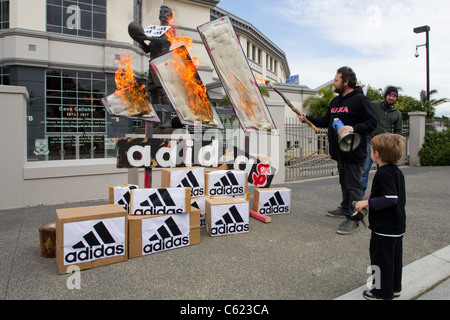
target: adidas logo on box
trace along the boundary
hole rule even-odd
[[[109,188],[109,203],[112,204],[118,204],[122,206],[128,213],[129,211],[129,207],[131,192],[131,190],[139,188],[139,186],[130,184],[125,185],[113,186]]]
[[[246,233],[249,232],[249,204],[246,200],[234,198],[216,198],[206,200],[206,228],[208,233],[212,236],[220,236],[225,235]]]
[[[127,260],[127,213],[119,204],[110,204],[111,205],[63,209],[56,210],[56,258],[58,270],[61,274],[66,273],[68,266],[73,265],[77,265],[82,269],[86,269]]]
[[[254,194],[253,206],[253,210],[261,214],[281,214],[290,212],[291,190],[287,188],[268,188],[264,189],[255,189]]]
[[[178,214],[150,216],[128,216],[129,234],[129,258],[132,258],[173,249],[194,245],[200,243],[200,211],[193,207],[190,212]]]
[[[180,187],[189,187],[191,190],[191,198],[205,196],[205,176],[204,178],[205,170],[203,167],[184,167],[182,168],[170,168],[162,169],[161,174],[161,186],[169,188]]]
[[[184,213],[190,211],[190,188],[146,188],[144,189],[135,189],[131,191],[130,210],[130,214],[137,215],[152,215],[167,214]]]
[[[225,196],[238,195],[243,194],[247,192],[247,174],[245,171],[235,170],[215,170],[205,174],[206,186],[206,191],[207,195],[212,196]]]

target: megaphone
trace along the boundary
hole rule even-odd
[[[355,149],[359,146],[361,142],[361,138],[359,134],[355,133],[339,133],[340,127],[341,129],[344,125],[343,123],[339,118],[335,118],[333,122],[333,127],[336,131],[338,134],[338,138],[339,148],[342,150],[340,151],[349,152]]]

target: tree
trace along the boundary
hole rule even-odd
[[[336,96],[332,85],[328,86],[320,89],[319,90],[317,95],[308,97],[303,103],[303,109],[309,108],[309,114],[315,117],[320,117],[325,115],[330,104],[332,99]]]
[[[435,113],[436,106],[450,101],[450,99],[446,98],[437,99],[431,99],[431,96],[439,92],[436,89],[429,91],[430,99],[428,102],[426,91],[424,90],[423,89],[420,93],[420,100],[422,104],[423,108],[423,109],[427,114],[426,118],[430,119],[434,119]]]

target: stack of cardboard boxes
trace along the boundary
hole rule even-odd
[[[61,209],[56,212],[57,265],[60,273],[67,273],[71,265],[84,269],[100,266],[154,253],[194,245],[200,243],[200,228],[203,224],[211,236],[217,236],[247,233],[249,229],[250,194],[247,190],[247,173],[239,170],[212,170],[198,167],[162,169],[161,188],[146,188],[142,189],[135,185],[125,185],[109,187],[110,205],[77,208]],[[271,189],[256,189],[252,209],[263,214],[289,213],[290,190],[285,188]]]

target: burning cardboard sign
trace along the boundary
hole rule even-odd
[[[161,122],[152,108],[147,92],[145,90],[145,85],[139,85],[135,80],[135,74],[132,68],[131,60],[129,55],[124,52],[121,56],[121,60],[115,60],[119,67],[115,74],[115,81],[117,89],[113,94],[101,99],[102,102],[107,112],[112,116],[125,117],[134,119],[138,119],[155,122]]]
[[[256,81],[237,37],[232,26],[230,19],[226,16],[206,24],[199,26],[198,30],[205,45],[216,70],[244,131],[254,131],[265,130],[277,134],[276,127],[271,117],[270,113],[260,92]]]
[[[185,46],[181,46],[162,56],[152,60],[151,64],[164,88],[180,120],[184,124],[199,124],[219,128],[223,128],[220,120],[211,103],[206,90],[206,86],[202,82],[197,72],[196,66],[190,57],[188,52]]]

